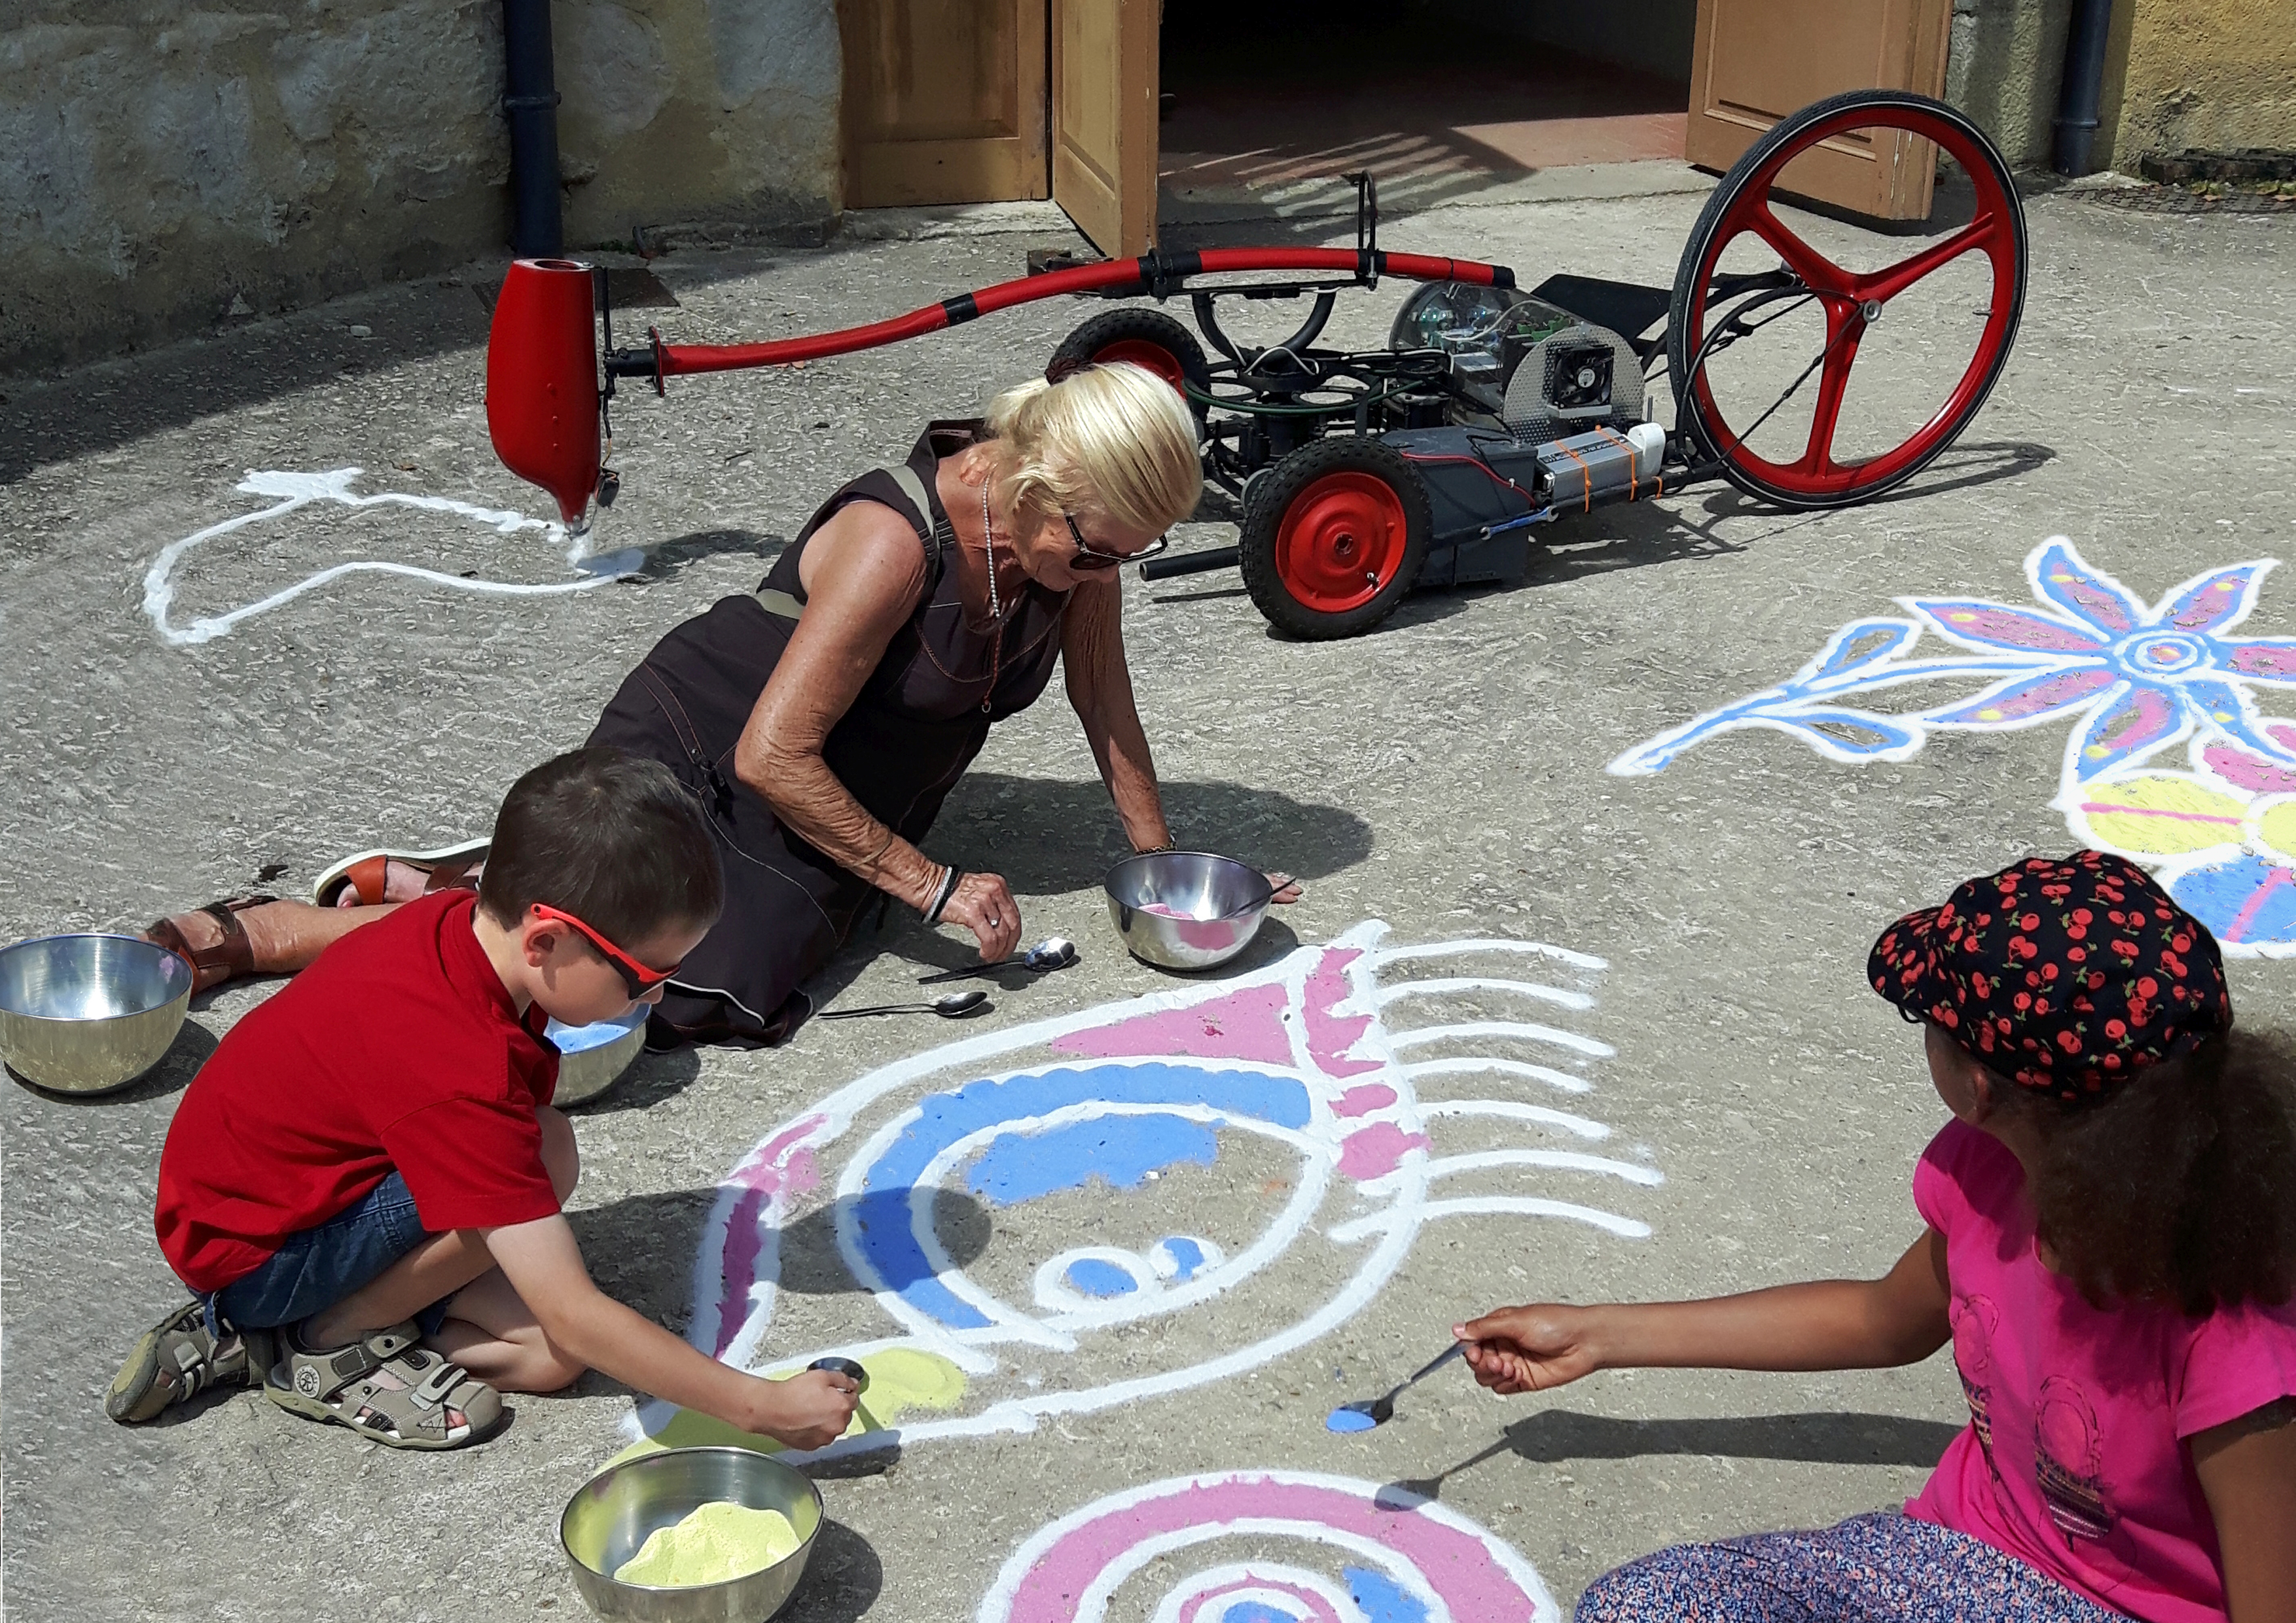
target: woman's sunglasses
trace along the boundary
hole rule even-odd
[[[1063,512],[1062,516],[1071,537],[1076,550],[1070,562],[1071,568],[1091,571],[1103,570],[1152,557],[1166,550],[1169,544],[1168,535],[1159,537],[1144,547],[1131,553],[1112,553],[1095,548],[1087,542],[1072,516]]]
[[[673,964],[665,969],[652,969],[639,963],[575,915],[541,903],[533,903],[529,910],[543,918],[567,924],[582,935],[619,973],[632,1000],[638,1001],[668,981],[677,971],[679,964]]]

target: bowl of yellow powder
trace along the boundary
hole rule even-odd
[[[808,1479],[765,1455],[744,1448],[709,1447],[670,1449],[628,1459],[597,1474],[572,1496],[561,1518],[561,1539],[584,1600],[602,1617],[658,1623],[761,1623],[781,1611],[800,1581],[824,1514],[819,1491]]]

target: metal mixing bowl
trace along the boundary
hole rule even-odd
[[[1112,922],[1128,950],[1145,962],[1168,969],[1192,970],[1214,967],[1238,955],[1255,938],[1274,895],[1266,876],[1248,865],[1226,857],[1200,852],[1169,851],[1133,856],[1113,865],[1103,880]],[[1171,908],[1177,917],[1145,911],[1152,905]]]
[[[0,950],[0,1060],[22,1078],[43,1089],[94,1094],[123,1086],[150,1070],[166,1054],[182,1026],[194,984],[192,968],[176,955],[139,937],[85,932],[35,938]]]
[[[675,1448],[636,1457],[603,1471],[575,1493],[561,1516],[561,1540],[583,1599],[602,1617],[653,1623],[762,1623],[783,1607],[803,1575],[823,1518],[823,1503],[816,1486],[799,1472],[763,1454],[737,1447]],[[713,1585],[670,1587],[622,1583],[611,1574],[638,1553],[652,1532],[677,1522],[704,1504],[729,1500],[754,1509],[775,1509],[787,1516],[801,1540],[796,1552],[775,1564],[741,1578]]]
[[[643,1050],[649,1007],[643,1005],[619,1020],[573,1029],[551,1020],[545,1029],[545,1036],[562,1053],[554,1103],[562,1108],[582,1104],[603,1094],[619,1079]]]

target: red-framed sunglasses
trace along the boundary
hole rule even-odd
[[[668,981],[678,970],[678,963],[659,970],[642,964],[578,917],[567,912],[539,903],[530,904],[530,911],[543,918],[567,924],[582,935],[619,973],[633,1002],[637,1001]]]

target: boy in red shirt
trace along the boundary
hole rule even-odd
[[[554,1391],[591,1365],[631,1386],[800,1447],[821,1447],[844,1430],[855,1404],[852,1380],[827,1370],[767,1382],[720,1364],[595,1289],[562,1209],[579,1175],[572,1127],[551,1105],[559,1055],[542,1036],[546,1018],[586,1026],[650,1003],[720,912],[723,878],[706,814],[663,766],[608,749],[563,754],[526,774],[504,799],[479,890],[441,890],[345,938],[233,1029],[183,1097],[162,1152],[155,1225],[163,1253],[197,1298],[143,1336],[107,1395],[107,1413],[132,1423],[217,1383],[258,1384],[279,1406],[398,1447],[447,1449],[485,1436],[502,1413],[498,1391]]]

